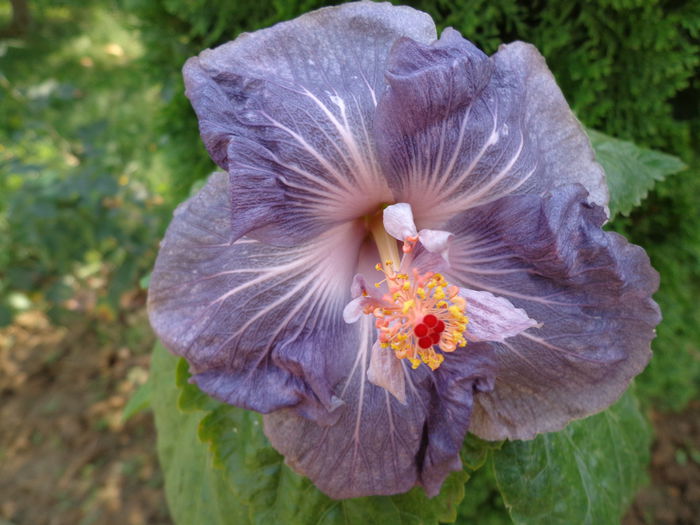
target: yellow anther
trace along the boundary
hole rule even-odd
[[[385,274],[385,279],[376,286],[386,283],[388,291],[381,299],[382,306],[373,306],[372,312],[375,316],[379,342],[382,348],[390,348],[398,359],[408,359],[414,369],[425,363],[433,371],[444,361],[444,354],[452,352],[459,346],[466,344],[463,334],[467,321],[465,314],[466,301],[458,295],[459,288],[449,284],[441,274],[429,272],[422,273],[415,268],[409,273],[395,273],[394,269],[398,264],[398,258],[395,262],[388,259],[384,265],[379,264],[375,267]],[[439,331],[433,327],[438,326],[432,320],[429,324],[422,321],[429,315],[437,318],[441,323]],[[420,324],[424,325],[418,332],[424,335],[416,335],[416,327]]]
[[[382,271],[382,267],[381,263],[377,263],[375,266],[375,269],[378,271]]]
[[[448,312],[454,316],[455,317],[459,317],[463,315],[462,313],[462,309],[456,305],[453,305],[447,308]]]

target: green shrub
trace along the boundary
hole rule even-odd
[[[1,49],[3,64],[0,81],[0,132],[0,325],[10,322],[13,305],[43,306],[52,311],[76,292],[75,282],[92,277],[92,283],[105,282],[100,288],[98,302],[115,314],[121,293],[136,286],[155,258],[156,241],[166,221],[157,197],[163,177],[156,170],[158,139],[148,114],[161,97],[158,89],[144,81],[145,75],[137,59],[142,51],[126,29],[124,14],[76,1],[52,5],[45,2],[32,3],[33,25],[26,41],[8,41]]]

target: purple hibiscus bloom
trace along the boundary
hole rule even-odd
[[[323,9],[239,38],[187,61],[184,78],[209,154],[226,173],[214,173],[201,191],[178,208],[162,244],[149,293],[150,322],[167,348],[188,360],[196,385],[220,401],[263,412],[266,435],[294,469],[311,478],[319,488],[334,498],[403,492],[418,484],[434,496],[449,472],[461,468],[458,452],[467,430],[485,439],[528,439],[610,406],[648,362],[659,311],[651,297],[659,281],[643,250],[600,228],[607,218],[605,178],[585,135],[535,47],[520,42],[504,45],[490,58],[450,28],[438,38],[431,17],[410,8],[364,2]]]

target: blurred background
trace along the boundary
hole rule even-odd
[[[196,120],[183,93],[180,69],[187,57],[247,32],[331,3],[313,0],[0,0],[0,525],[169,524],[155,448],[153,421],[137,393],[148,377],[149,354],[154,342],[145,311],[145,289],[158,244],[173,210],[213,168],[199,140]],[[700,3],[695,0],[428,0],[405,2],[431,14],[441,28],[452,25],[490,54],[502,43],[518,39],[534,43],[542,52],[576,114],[586,126],[679,156],[689,168],[662,181],[632,215],[616,217],[610,226],[644,247],[663,278],[657,298],[664,314],[651,364],[637,381],[637,390],[656,434],[648,482],[625,518],[624,524],[692,524],[700,513],[700,136]],[[509,523],[486,468],[468,484],[463,523]]]

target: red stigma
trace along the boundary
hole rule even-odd
[[[418,338],[424,337],[428,334],[429,330],[427,326],[426,325],[421,323],[421,324],[416,325],[414,328],[414,333]]]
[[[432,314],[428,314],[423,317],[422,323],[417,324],[414,328],[414,333],[418,340],[418,344],[422,349],[426,349],[432,346],[440,343],[441,338],[441,334],[445,329],[445,323]]]
[[[418,342],[419,346],[423,349],[426,349],[432,346],[433,344],[431,337],[421,337]]]
[[[435,327],[438,322],[437,316],[430,314],[424,316],[423,321],[428,327]]]

